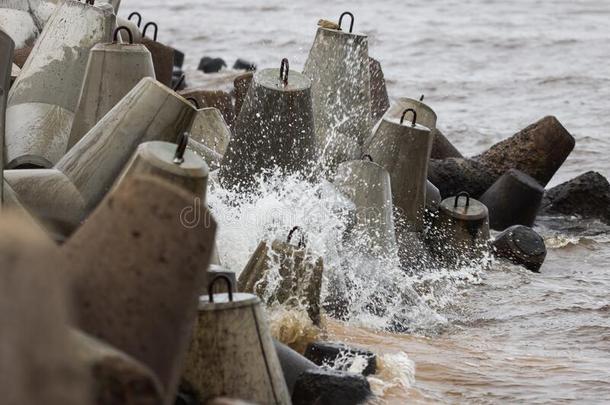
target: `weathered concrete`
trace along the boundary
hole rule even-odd
[[[559,214],[571,216],[577,215],[583,218],[592,219],[598,219],[610,225],[610,185],[607,179],[598,172],[589,171],[573,179],[563,183],[547,191],[543,199],[541,207],[540,214],[545,215],[555,215]]]
[[[291,403],[290,396],[260,301],[256,296],[249,294],[238,293],[230,295],[226,294],[205,295],[200,298],[198,315],[190,346],[183,378],[196,392],[203,403],[215,397],[222,396],[235,397],[262,404],[276,404],[287,405]]]
[[[10,77],[10,86],[11,86],[19,75],[21,71],[21,70],[18,66],[13,63],[12,65]],[[8,91],[5,92],[8,94]]]
[[[434,138],[433,145],[431,153],[431,159],[461,158],[463,158],[463,156],[459,151],[439,129],[435,127],[434,131]]]
[[[234,108],[231,96],[228,92],[220,90],[211,90],[203,88],[191,88],[179,92],[179,94],[186,98],[192,98],[197,101],[198,108],[217,108],[221,113],[225,121],[230,128],[234,127],[235,115]]]
[[[554,116],[547,116],[517,133],[511,137],[493,146],[487,151],[474,158],[484,165],[498,178],[510,169],[517,169],[531,176],[543,186],[545,187],[569,155],[575,146],[575,140]]]
[[[535,180],[526,174],[518,170],[511,169],[501,177],[483,194],[479,200],[488,208],[490,220],[490,227],[495,230],[501,231],[513,225],[519,225],[532,226],[536,218],[544,192],[544,188]]]
[[[101,341],[76,330],[72,330],[69,339],[72,349],[77,359],[88,371],[92,381],[91,385],[91,398],[95,405],[115,405],[119,404],[140,405],[163,405],[163,398],[162,389],[158,380],[151,370],[134,359]]]
[[[317,370],[319,367],[311,361],[289,347],[276,340],[274,340],[275,347],[282,370],[289,392],[292,394],[296,383],[301,375],[305,372],[311,370]]]
[[[494,256],[506,259],[518,265],[521,265],[534,272],[539,272],[547,253],[544,239],[532,229],[528,227],[520,225],[516,225],[507,229],[496,237],[492,245]]]
[[[320,366],[328,366],[336,370],[340,369],[344,371],[350,371],[357,359],[360,362],[364,361],[366,365],[362,370],[362,375],[366,376],[375,374],[377,370],[377,358],[375,354],[369,350],[348,346],[347,344],[338,342],[313,342],[308,345],[305,353],[305,357],[314,363]]]
[[[433,183],[428,180],[426,184],[426,203],[425,207],[427,211],[432,212],[437,212],[442,201],[442,197],[439,190]]]
[[[361,241],[360,247],[372,256],[387,255],[395,252],[397,248],[394,225],[391,181],[389,173],[381,166],[374,162],[365,159],[357,161],[350,161],[342,163],[337,167],[337,172],[334,179],[334,185],[355,204],[355,215],[348,231],[357,240]]]
[[[344,161],[358,159],[361,155],[364,142],[370,136],[372,127],[371,118],[370,82],[368,47],[368,36],[345,31],[319,27],[304,68],[303,73],[311,79],[317,150],[327,171],[333,172],[336,165]]]
[[[215,108],[203,108],[198,110],[193,122],[190,133],[193,140],[204,145],[221,155],[224,155],[232,135],[231,131],[219,110]]]
[[[142,42],[142,34],[138,25],[132,21],[117,16],[117,28],[122,26],[127,27],[130,31],[132,35],[134,43],[141,44]],[[129,36],[126,31],[121,31],[119,34],[122,43],[130,43]]]
[[[306,178],[310,176],[315,154],[314,116],[312,106],[311,82],[307,77],[297,72],[287,72],[287,84],[280,79],[280,69],[266,69],[255,73],[250,89],[245,100],[235,127],[235,135],[231,140],[224,156],[219,174],[222,184],[226,186],[247,188],[253,184],[257,176],[276,167],[288,174],[296,173]]]
[[[175,398],[180,373],[196,311],[197,299],[213,247],[216,224],[205,207],[198,207],[199,221],[185,223],[184,210],[193,207],[193,195],[161,179],[148,176],[143,177],[135,176],[121,183],[104,201],[63,247],[69,264],[67,271],[73,281],[77,323],[84,331],[107,342],[145,364],[155,372],[163,386],[167,405]]]
[[[322,258],[315,255],[300,242],[296,245],[290,244],[290,236],[286,242],[275,240],[269,245],[265,240],[260,243],[238,278],[238,290],[242,292],[255,293],[269,305],[278,304],[289,307],[305,310],[314,324],[319,325],[321,320],[320,309],[320,296],[324,266]],[[272,278],[279,277],[279,281]]]
[[[13,62],[21,69],[22,69],[33,48],[32,46],[28,47],[16,49],[13,58]]]
[[[174,52],[173,48],[167,46],[162,43],[157,41],[158,33],[158,27],[154,22],[149,22],[144,27],[142,33],[142,44],[146,46],[151,53],[154,66],[156,79],[168,87],[172,85],[172,79]],[[146,36],[148,29],[154,29],[153,40]]]
[[[155,73],[151,55],[147,48],[140,44],[123,44],[114,42],[95,45],[90,53],[85,76],[68,143],[68,150],[72,147],[109,111],[130,91],[145,77],[155,78]],[[124,33],[124,29],[118,32]]]
[[[370,56],[369,61],[370,89],[371,93],[371,114],[372,122],[376,122],[381,119],[390,106],[390,103],[388,95],[383,71],[380,62]]]
[[[140,143],[155,140],[173,142],[177,134],[186,132],[191,127],[196,110],[190,103],[160,83],[150,78],[144,78],[72,148],[66,154],[55,167],[69,178],[80,192],[89,210],[98,204],[112,185]]]
[[[365,377],[361,375],[323,369],[306,371],[296,383],[292,399],[293,405],[355,405],[362,404],[373,397],[369,383]]]
[[[28,11],[28,6],[27,1],[21,0],[2,0],[0,3],[0,31],[2,31],[12,38],[18,48],[33,44],[40,33],[40,29],[36,25],[32,16]]]
[[[432,251],[440,258],[449,263],[453,263],[465,260],[480,260],[488,253],[490,236],[488,209],[476,199],[468,197],[466,193],[461,193],[454,197],[443,200],[440,206],[439,214],[434,224],[434,228],[428,233]]]
[[[59,5],[48,21],[22,71],[12,87],[8,97],[6,144],[6,168],[34,167],[49,168],[58,161],[65,152],[76,108],[90,50],[96,43],[109,41],[115,24],[115,16],[109,12],[74,0],[67,0]]]
[[[419,124],[419,114],[414,121],[408,121],[414,118],[411,112],[404,110],[402,115],[407,114],[403,122],[401,118],[393,118],[390,110],[382,120],[366,152],[371,155],[374,161],[381,165],[391,174],[393,201],[399,211],[399,215],[405,218],[408,231],[422,232],[424,222],[423,218],[426,201],[426,194],[428,165],[433,139],[433,134],[429,128]]]
[[[0,29],[0,179],[3,179],[4,165],[5,124],[6,116],[7,95],[12,81],[13,68],[14,66],[12,62],[15,45],[10,36]],[[3,191],[3,187],[0,187],[0,210],[4,202]]]
[[[226,269],[219,265],[211,264],[210,265],[206,274],[207,278],[205,284],[204,283],[205,288],[201,292],[202,296],[203,295],[209,292],[207,286],[218,276],[223,276],[229,278],[232,292],[235,292],[237,288],[237,280],[235,272]],[[213,294],[228,293],[229,291],[228,286],[226,282],[221,283],[219,282],[214,284],[213,289]]]
[[[234,87],[235,109],[235,114],[236,118],[239,116],[243,102],[250,88],[251,84],[254,74],[253,72],[248,72],[241,75],[234,79]]]
[[[4,212],[0,217],[0,325],[0,377],[0,390],[3,404],[89,405],[88,390],[89,382],[86,369],[77,361],[69,341],[69,308],[66,298],[65,281],[57,271],[64,265],[54,243],[27,220]]]
[[[478,198],[494,183],[497,178],[486,166],[472,159],[451,158],[440,160],[431,159],[428,164],[428,178],[439,190],[443,198],[447,198],[462,191],[467,191],[473,198]]]
[[[204,160],[212,171],[219,169],[222,161],[223,156],[219,154],[213,150],[202,144],[192,139],[189,139],[188,148],[191,151],[195,153],[199,156],[204,159]]]

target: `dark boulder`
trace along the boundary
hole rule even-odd
[[[492,251],[495,257],[506,259],[515,264],[520,265],[534,272],[539,272],[540,268],[545,260],[547,252],[546,246],[543,238],[531,228],[520,225],[516,225],[507,229],[498,235],[492,244],[493,248]]]
[[[363,403],[373,396],[369,383],[365,377],[359,374],[355,374],[325,369],[307,371],[301,375],[295,386],[292,398],[293,405],[354,405]]]
[[[361,373],[366,376],[376,373],[377,368],[376,355],[372,352],[365,349],[351,347],[343,343],[327,342],[315,342],[308,345],[305,353],[305,357],[314,363],[320,366],[327,365],[334,369],[341,369],[347,371],[353,365],[356,358],[363,358],[366,362],[366,366]]]
[[[235,61],[235,62],[233,66],[233,69],[238,70],[255,71],[257,68],[256,64],[253,63],[240,58]]]
[[[220,58],[216,58],[205,57],[201,58],[198,66],[198,70],[202,71],[205,73],[215,73],[220,71],[223,67],[227,67],[226,62]]]

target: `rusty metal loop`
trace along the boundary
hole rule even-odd
[[[287,237],[286,243],[290,243],[294,234],[297,230],[300,231],[301,235],[297,247],[301,248],[305,247],[305,235],[301,227],[297,226],[296,226],[292,228]]]
[[[280,73],[280,79],[283,83],[284,87],[288,85],[289,69],[289,62],[287,58],[283,58],[281,62]]]
[[[369,162],[374,162],[374,161],[371,155],[369,154],[364,154],[363,156],[362,154],[361,160],[369,159],[371,161]]]
[[[195,109],[199,109],[201,108],[198,101],[193,97],[187,97],[186,100],[190,102],[197,108]]]
[[[469,193],[465,191],[462,191],[456,195],[454,202],[454,208],[457,208],[459,199],[459,197],[465,196],[466,198],[466,203],[465,207],[469,207],[470,197]]]
[[[113,35],[113,42],[116,43],[118,42],[118,35],[121,30],[126,30],[129,36],[129,43],[132,44],[134,43],[133,35],[130,29],[126,26],[120,26],[116,28]]]
[[[156,43],[157,42],[158,32],[158,25],[154,22],[150,22],[146,24],[143,29],[142,34],[143,37],[146,36],[146,33],[149,26],[153,26],[155,30],[154,33],[153,39]]]
[[[183,73],[177,83],[173,86],[173,90],[175,91],[179,91],[178,90],[183,83],[184,83],[185,79],[185,74]]]
[[[214,295],[213,290],[215,285],[218,280],[224,280],[227,286],[228,292],[229,301],[233,303],[233,287],[231,279],[227,276],[222,274],[215,276],[213,280],[209,283],[208,289],[209,301],[210,303],[214,303]]]
[[[420,102],[423,102],[424,98],[424,94],[422,94],[419,99]]]
[[[183,132],[178,138],[176,142],[177,146],[173,161],[173,163],[179,165],[184,163],[184,156],[189,140],[189,136],[187,132]]]
[[[352,33],[354,24],[354,16],[351,12],[345,11],[347,12],[342,13],[339,19],[338,25],[341,27],[343,18],[347,15],[348,16],[351,18],[350,28],[349,33]]]
[[[135,11],[131,13],[128,18],[128,21],[131,21],[132,17],[136,16],[138,18],[137,27],[140,28],[141,26],[142,20],[142,16],[139,12]]]
[[[412,112],[413,113],[412,126],[414,126],[416,125],[417,115],[416,111],[410,107],[403,112],[400,120],[400,124],[402,125],[404,121],[405,117],[408,112]]]

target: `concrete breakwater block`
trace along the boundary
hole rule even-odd
[[[354,374],[331,370],[323,369],[307,371],[300,376],[295,386],[292,401],[292,405],[355,405],[362,404],[373,397],[369,383],[365,377],[359,374]]]
[[[423,221],[426,198],[428,164],[433,140],[433,135],[430,129],[419,123],[419,116],[414,109],[410,108],[404,110],[400,118],[393,118],[390,113],[385,115],[375,133],[368,147],[367,153],[371,156],[373,160],[386,169],[390,174],[392,182],[392,191],[394,204],[400,212],[399,215],[405,219],[408,230],[418,232],[423,230]]]
[[[214,245],[216,223],[205,207],[200,206],[196,214],[200,221],[185,223],[183,211],[194,208],[194,195],[160,178],[148,176],[134,176],[121,183],[101,204],[62,248],[69,264],[67,272],[72,281],[77,324],[84,332],[105,341],[151,368],[162,384],[166,403],[174,399],[196,312],[197,300]]]
[[[575,145],[575,140],[554,116],[548,116],[527,127],[511,137],[493,146],[488,150],[474,159],[486,166],[493,174],[496,179],[501,176],[510,169],[517,169],[531,176],[545,187],[572,151]]]
[[[223,156],[205,145],[198,142],[191,138],[189,139],[188,148],[189,150],[195,153],[199,156],[206,162],[212,172],[220,168]]]
[[[291,395],[294,391],[294,387],[300,376],[305,372],[311,370],[317,370],[319,367],[314,363],[303,356],[294,350],[278,341],[274,340],[275,347],[288,389]]]
[[[468,192],[472,197],[477,198],[481,196],[495,182],[496,177],[488,167],[477,161],[471,159],[461,158],[448,158],[441,160],[430,159],[428,163],[428,180],[434,184],[439,190],[443,198],[447,198],[462,191]]]
[[[381,64],[379,61],[369,56],[370,89],[371,93],[370,99],[371,105],[371,116],[372,122],[376,122],[381,119],[390,106],[390,104],[384,75]]]
[[[511,169],[497,180],[479,199],[488,208],[490,220],[490,227],[495,230],[501,231],[513,225],[519,225],[532,226],[536,218],[544,192],[544,188],[534,179],[521,171],[515,169]]]
[[[507,229],[498,235],[492,244],[493,248],[493,252],[496,257],[506,259],[517,265],[521,265],[534,272],[539,272],[547,253],[545,243],[543,238],[531,228],[521,225],[515,225]]]
[[[431,159],[461,158],[463,158],[463,156],[459,151],[441,131],[436,127],[433,132],[434,132],[434,137],[433,144],[431,152]]]
[[[358,159],[362,153],[362,148],[366,139],[370,136],[372,127],[371,116],[370,66],[368,50],[368,39],[366,35],[353,33],[354,18],[352,14],[346,12],[340,17],[339,24],[334,28],[319,27],[308,57],[304,65],[303,74],[311,79],[311,90],[313,98],[313,108],[317,149],[327,171],[333,172],[337,164],[344,161]],[[344,17],[351,17],[350,28],[341,29]]]
[[[191,137],[197,142],[204,145],[220,155],[224,155],[232,136],[231,131],[218,108],[203,108],[197,110],[190,132]]]
[[[0,29],[0,179],[4,179],[3,175],[4,169],[4,155],[5,133],[6,124],[5,119],[8,92],[13,80],[13,76],[15,73],[15,66],[12,62],[12,59],[15,46],[13,41],[10,36]],[[3,187],[0,187],[0,206],[4,202],[3,193]]]
[[[153,22],[149,22],[143,27],[142,34],[142,44],[151,52],[155,72],[155,76],[157,80],[167,86],[172,86],[172,76],[174,64],[174,49],[157,41],[158,35],[158,25]],[[152,39],[146,36],[149,29],[153,30]]]
[[[22,69],[33,48],[31,45],[30,47],[20,48],[16,49],[13,57],[13,61],[18,68]]]
[[[155,78],[155,72],[151,55],[145,46],[133,42],[133,32],[126,27],[118,27],[114,33],[114,41],[110,43],[97,44],[91,49],[81,90],[68,143],[68,149],[75,145],[80,139],[130,91],[145,77]],[[118,33],[128,33],[128,43],[118,43]]]
[[[40,29],[37,25],[32,15],[29,11],[29,2],[21,0],[2,0],[0,3],[0,30],[12,38],[18,48],[33,44],[40,33]]]
[[[111,12],[75,0],[67,0],[59,4],[49,19],[20,74],[12,87],[8,97],[6,140],[6,168],[51,168],[65,153],[76,109],[90,51],[95,44],[110,41],[115,23],[115,17]]]
[[[224,156],[219,175],[224,186],[249,188],[255,181],[255,177],[268,171],[278,168],[286,174],[299,174],[303,177],[309,177],[315,156],[315,131],[312,104],[311,82],[307,77],[297,72],[289,71],[288,61],[284,58],[280,69],[267,69],[256,72],[235,126],[235,135],[231,140]]]
[[[365,366],[362,370],[362,374],[366,376],[377,373],[377,359],[375,354],[368,350],[352,347],[343,343],[331,342],[315,342],[309,344],[305,353],[305,357],[319,366],[329,366],[334,369],[340,369],[344,371],[349,371],[356,361],[360,362],[364,362]]]
[[[78,330],[71,330],[70,343],[77,359],[88,371],[91,378],[91,397],[95,405],[115,405],[120,404],[143,405],[164,405],[161,385],[150,369],[124,353],[117,350],[109,345]]]
[[[197,104],[197,108],[215,108],[220,111],[227,125],[231,128],[233,127],[235,119],[235,113],[233,103],[231,96],[228,92],[220,90],[212,90],[201,88],[191,88],[179,91],[179,94],[188,99],[194,99]]]
[[[291,244],[291,237],[298,228],[294,228],[290,233],[286,242],[276,240],[269,244],[264,241],[260,243],[238,278],[238,290],[244,292],[255,293],[269,305],[277,303],[287,307],[304,308],[315,325],[320,325],[320,296],[324,266],[322,258],[315,255],[305,247],[304,235],[297,244]],[[272,278],[279,277],[279,281]]]
[[[0,325],[0,377],[0,389],[3,404],[89,405],[89,378],[86,367],[79,361],[69,340],[69,304],[66,299],[66,280],[56,271],[65,265],[54,243],[28,220],[5,210],[0,217]]]
[[[200,297],[197,319],[193,332],[183,376],[183,380],[192,388],[203,403],[216,397],[223,396],[239,398],[256,403],[287,405],[291,403],[290,396],[260,301],[255,295],[241,293],[213,294],[212,290],[216,282],[228,282],[222,276],[210,282],[209,293]]]
[[[607,179],[599,173],[590,171],[548,190],[544,196],[541,206],[540,215],[577,215],[583,218],[592,219],[598,219],[610,225],[610,185]]]
[[[248,72],[239,76],[234,79],[234,92],[235,104],[235,114],[236,118],[238,117],[245,98],[250,88],[251,84],[254,74],[253,72]]]

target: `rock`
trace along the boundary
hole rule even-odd
[[[362,370],[362,374],[366,376],[377,373],[377,366],[376,355],[371,351],[363,349],[351,347],[343,343],[325,342],[316,342],[309,344],[305,353],[305,357],[314,363],[320,366],[327,365],[334,369],[340,369],[348,372],[354,365],[356,361],[363,361],[366,365]]]
[[[163,405],[163,396],[160,384],[152,371],[134,359],[106,344],[77,330],[73,330],[70,337],[71,345],[77,358],[89,371],[92,378],[92,396],[96,405],[115,405],[119,404],[140,405]]]
[[[521,265],[534,272],[538,272],[544,261],[547,253],[546,247],[543,238],[532,229],[528,227],[520,225],[514,225],[498,235],[492,244],[493,248],[493,253],[496,257],[506,259],[518,265]]]
[[[202,71],[205,73],[215,73],[220,71],[223,67],[227,67],[226,62],[220,58],[216,58],[205,57],[201,58],[198,66],[198,70]]]
[[[235,62],[232,69],[239,70],[255,71],[257,68],[256,64],[253,63],[240,58],[235,61]]]
[[[311,361],[289,347],[275,340],[274,341],[275,347],[289,392],[292,394],[296,383],[300,376],[305,372],[311,370],[317,370],[319,367]]]
[[[381,119],[390,106],[390,103],[388,95],[383,71],[380,62],[369,56],[370,91],[371,93],[371,111],[373,122],[376,122]]]
[[[438,128],[433,129],[434,137],[431,154],[431,159],[461,158],[463,158],[462,154],[456,148],[445,136]]]
[[[293,405],[351,405],[362,404],[373,396],[369,383],[364,376],[358,374],[354,374],[331,370],[319,369],[305,372],[298,380],[295,386],[292,398]]]
[[[544,192],[544,188],[534,179],[521,171],[515,169],[511,169],[496,181],[483,195],[480,200],[489,209],[490,227],[495,230],[501,231],[513,225],[519,225],[532,226],[536,218]]]
[[[486,166],[472,159],[451,158],[440,160],[430,159],[428,169],[428,180],[434,184],[439,190],[443,199],[456,195],[462,191],[468,192],[472,197],[477,198],[481,196],[494,182],[496,178]]]
[[[480,163],[486,166],[496,179],[501,176],[510,169],[517,169],[529,175],[539,182],[542,186],[546,186],[556,172],[564,162],[575,146],[575,140],[554,116],[548,116],[527,127],[511,137],[493,146],[487,151],[475,158]]]
[[[583,218],[592,219],[598,219],[610,225],[610,185],[607,179],[598,172],[589,171],[573,179],[563,183],[547,191],[543,199],[541,206],[540,214],[553,215],[559,214],[568,215],[577,215]]]

